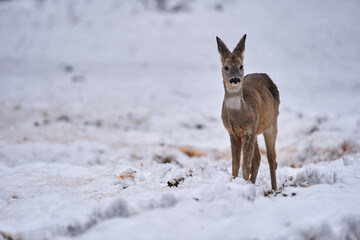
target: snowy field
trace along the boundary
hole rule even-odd
[[[360,239],[360,2],[353,0],[288,1],[180,0],[9,0],[0,2],[0,239],[24,240],[51,239],[323,239]],[[221,122],[220,115],[224,91],[221,77],[220,58],[217,50],[215,37],[220,36],[231,50],[246,32],[245,73],[266,72],[274,80],[280,92],[279,134],[276,147],[279,166],[277,171],[278,193],[271,193],[270,179],[263,137],[258,136],[262,158],[256,185],[248,183],[240,178],[232,180],[229,136]]]

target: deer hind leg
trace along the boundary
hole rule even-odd
[[[276,159],[275,144],[277,133],[277,127],[275,126],[273,127],[272,127],[264,133],[264,137],[266,146],[267,157],[268,159],[270,170],[271,181],[271,185],[273,190],[277,190],[276,176],[276,172],[277,164]]]
[[[243,159],[243,165],[242,169],[243,177],[245,180],[249,180],[250,173],[251,167],[251,163],[253,158],[254,152],[255,138],[256,137],[252,134],[245,137]]]
[[[239,177],[238,176],[240,166],[240,162],[241,148],[242,144],[241,139],[240,140],[237,136],[231,135],[230,136],[231,145],[232,161],[232,174],[233,178]]]
[[[255,144],[254,153],[251,166],[251,176],[250,178],[251,182],[255,184],[257,176],[260,163],[261,156],[260,153],[258,145],[257,140],[255,140]]]

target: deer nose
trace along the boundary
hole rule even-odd
[[[239,79],[241,78],[232,78],[231,80],[230,78],[230,83],[234,85],[238,84],[238,82],[239,84],[241,80]]]

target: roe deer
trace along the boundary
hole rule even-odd
[[[223,82],[225,93],[222,110],[222,121],[230,136],[232,159],[232,175],[234,178],[238,177],[241,153],[243,149],[243,160],[242,175],[245,180],[250,180],[255,183],[260,163],[260,154],[256,136],[263,133],[265,141],[267,156],[270,168],[271,184],[273,190],[277,190],[276,177],[276,172],[277,164],[276,159],[275,144],[277,133],[277,118],[279,114],[279,106],[280,102],[278,90],[276,86],[267,74],[257,73],[249,74],[244,77],[244,69],[243,67],[246,33],[231,53],[220,38],[216,37],[218,49],[221,58]]]

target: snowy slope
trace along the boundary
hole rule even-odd
[[[47,0],[43,1],[15,0],[0,2],[0,238],[11,239],[117,239],[121,238],[154,239],[360,239],[360,177],[360,110],[360,67],[360,28],[359,1],[307,1],[153,1]],[[220,36],[231,49],[246,32],[247,38],[245,56],[245,72],[267,72],[280,89],[281,103],[277,146],[279,194],[269,194],[270,182],[263,138],[258,136],[263,160],[256,185],[249,184],[240,179],[232,180],[229,139],[220,119],[223,90],[215,36]]]

